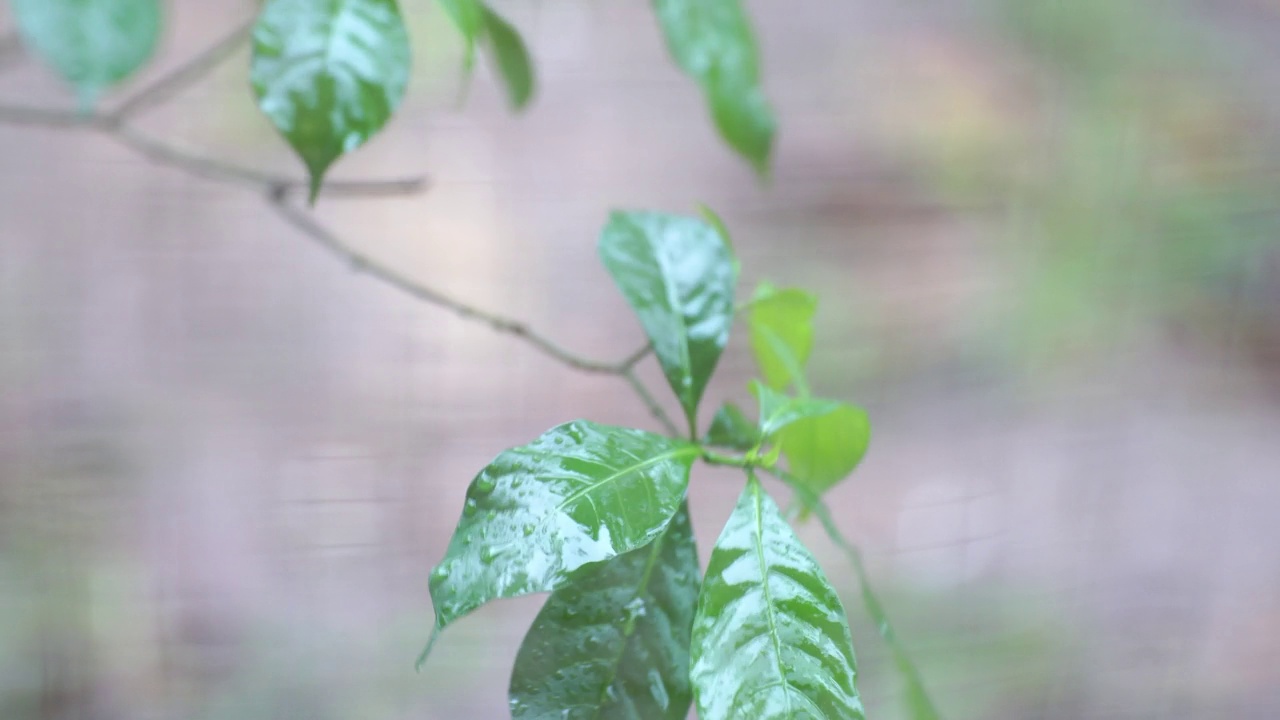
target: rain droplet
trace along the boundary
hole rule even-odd
[[[480,553],[482,562],[488,564],[493,562],[500,554],[500,550],[492,546],[487,546],[482,548]]]
[[[525,524],[522,529],[523,535],[526,537],[530,537],[534,533],[535,527],[533,524]]]
[[[463,513],[464,517],[470,517],[474,515],[478,507],[477,501],[473,498],[468,498],[464,504]]]
[[[496,480],[491,476],[487,474],[482,474],[475,479],[472,486],[472,494],[476,497],[483,497],[488,495],[493,492],[496,487]]]

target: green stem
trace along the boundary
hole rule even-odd
[[[860,588],[862,602],[893,658],[895,665],[906,683],[909,715],[914,720],[939,720],[940,716],[924,685],[923,678],[916,664],[899,639],[869,578],[859,549],[843,535],[835,523],[826,504],[821,498],[805,488],[787,473],[777,468],[766,466],[765,470],[790,486],[801,500],[818,518],[828,537],[846,556],[856,575]]]

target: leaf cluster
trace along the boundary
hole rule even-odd
[[[815,299],[806,292],[763,284],[743,307],[735,305],[738,267],[722,222],[639,210],[613,212],[599,238],[599,257],[638,318],[687,423],[687,436],[674,437],[580,420],[554,427],[532,442],[501,454],[472,480],[453,539],[429,579],[438,635],[443,629],[492,600],[543,592],[551,593],[519,650],[509,687],[513,718],[684,718],[695,702],[700,718],[862,718],[854,653],[844,607],[827,578],[760,482],[757,470],[784,477],[810,505],[855,467],[868,446],[869,426],[860,408],[811,395],[803,372],[812,344]],[[698,461],[742,468],[746,481],[739,501],[711,552],[706,576],[701,578],[686,496],[693,465]],[[746,320],[761,378],[750,383],[757,401],[755,422],[732,403],[721,406],[703,433],[697,416],[703,397],[737,319]]]
[[[301,159],[310,177],[310,200],[314,202],[329,168],[342,156],[362,146],[385,127],[404,100],[412,66],[409,35],[397,0],[264,0],[253,27],[250,84],[259,108]],[[717,128],[726,141],[762,174],[767,170],[776,125],[760,84],[758,52],[753,34],[739,0],[654,0],[654,11],[675,63],[701,86]],[[161,0],[10,0],[23,42],[75,88],[82,111],[89,114],[102,92],[126,80],[146,64],[160,44],[164,14]],[[482,0],[436,0],[465,41],[464,67],[471,72],[479,48],[485,50],[514,110],[524,109],[536,94],[534,61],[518,29]]]

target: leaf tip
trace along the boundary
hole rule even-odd
[[[438,619],[433,624],[431,633],[424,648],[416,660],[414,666],[415,672],[421,673],[422,670],[442,632],[442,627]]]

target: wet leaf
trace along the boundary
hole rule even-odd
[[[793,423],[809,418],[819,417],[835,411],[839,407],[839,403],[833,401],[807,397],[791,397],[777,392],[754,379],[751,383],[752,392],[756,395],[759,405],[759,431],[761,436],[768,439]]]
[[[698,595],[699,567],[686,504],[676,513],[664,534],[651,544],[594,566],[571,584],[554,592],[535,620],[518,653],[510,687],[511,712],[514,720],[568,719],[684,720],[693,698],[688,675],[690,635]]]
[[[752,476],[714,548],[699,599],[692,636],[692,680],[700,720],[798,720],[852,720],[866,717],[855,685],[856,663],[844,607],[816,562],[782,518],[775,503]]]
[[[77,90],[82,108],[90,109],[102,91],[124,80],[145,64],[154,53],[160,34],[162,15],[159,0],[13,0],[12,7],[16,23],[25,44]]]
[[[765,382],[773,389],[780,390],[794,384],[803,394],[807,394],[807,385],[804,375],[804,367],[809,358],[813,343],[812,319],[816,311],[817,299],[810,293],[793,288],[778,289],[767,283],[763,283],[758,287],[750,306],[748,321],[751,348]]]
[[[814,417],[809,417],[793,422],[778,433],[778,443],[787,461],[791,476],[799,483],[819,495],[848,476],[864,457],[870,441],[870,423],[865,410],[848,404],[840,403],[833,411]]]
[[[253,31],[251,81],[260,109],[288,141],[306,165],[311,179],[310,198],[313,203],[326,171],[337,158],[361,146],[384,127],[403,99],[411,67],[409,40],[395,0],[267,0]]]
[[[745,416],[742,410],[732,403],[724,403],[714,416],[705,440],[707,444],[744,451],[754,447],[759,440],[759,434],[755,423]]]
[[[601,236],[598,249],[604,264],[639,317],[669,383],[681,403],[691,427],[696,427],[696,408],[726,344],[733,319],[736,273],[728,247],[717,229],[700,219],[649,212],[614,212]]]
[[[531,444],[503,452],[471,482],[461,519],[443,559],[430,576],[430,590],[440,628],[492,600],[557,590],[585,567],[644,546],[661,534],[684,499],[691,464],[701,451],[696,446],[638,430],[574,421],[549,430]]]
[[[760,174],[767,171],[776,124],[760,85],[758,51],[753,31],[739,0],[654,0],[654,6],[670,53],[678,66],[701,85],[720,134],[737,152],[747,158]]]

